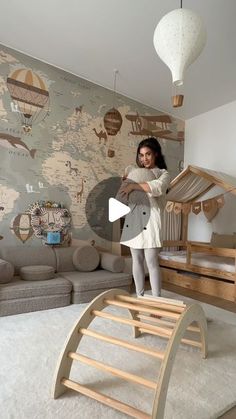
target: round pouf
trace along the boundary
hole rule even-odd
[[[6,283],[10,282],[13,277],[14,273],[14,268],[12,264],[4,260],[0,259],[0,283]]]
[[[32,266],[25,266],[20,268],[20,275],[21,279],[26,280],[46,280],[54,278],[55,274],[55,268],[51,266],[43,265],[36,265]]]
[[[77,247],[73,254],[73,263],[76,269],[80,271],[91,271],[95,270],[98,266],[100,261],[100,257],[98,251],[93,246],[87,245]]]

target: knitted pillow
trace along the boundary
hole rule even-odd
[[[96,248],[90,245],[83,245],[85,246],[80,246],[74,251],[73,256],[73,263],[76,269],[80,271],[91,271],[95,270],[98,266],[100,261],[100,256]]]
[[[48,280],[54,278],[55,274],[55,270],[54,267],[45,265],[36,265],[32,266],[25,266],[20,268],[20,276],[22,280],[28,280],[32,281],[41,280]]]
[[[14,268],[12,264],[11,263],[4,260],[0,259],[0,283],[7,283],[11,281],[13,277],[14,273]]]

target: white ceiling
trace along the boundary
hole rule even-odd
[[[208,36],[207,45],[198,59],[186,72],[184,91],[185,99],[183,108],[174,109],[171,105],[172,88],[170,71],[158,57],[153,46],[153,32],[159,20],[168,12],[181,6],[179,0],[44,0],[37,1],[26,0],[0,0],[0,37],[1,43],[113,90],[114,69],[118,69],[117,82],[117,91],[127,96],[158,109],[163,110],[181,118],[187,119],[236,99],[236,0],[183,0],[183,7],[194,10],[202,16],[206,24]]]

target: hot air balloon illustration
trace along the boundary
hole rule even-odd
[[[41,77],[29,69],[23,68],[13,71],[7,79],[7,84],[13,103],[16,114],[20,120],[22,126],[25,132],[30,132],[32,128],[33,123],[42,121],[47,115],[49,111],[49,93],[44,82]]]
[[[11,227],[12,232],[16,235],[16,237],[20,239],[22,243],[25,243],[33,234],[33,229],[31,225],[31,215],[26,213],[20,213],[12,220]]]
[[[104,126],[106,130],[108,135],[114,136],[117,134],[121,127],[122,123],[123,122],[122,117],[119,111],[113,107],[112,109],[108,110],[104,117]]]

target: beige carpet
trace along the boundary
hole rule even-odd
[[[57,400],[51,399],[50,395],[53,376],[58,357],[67,336],[85,305],[73,305],[63,308],[0,318],[0,419],[78,419],[125,418],[126,416],[122,414],[74,392],[68,392]],[[205,361],[201,358],[199,352],[183,345],[179,349],[172,374],[167,397],[165,419],[211,419],[216,418],[236,404],[236,315],[202,303],[209,321],[209,357]],[[73,368],[73,377],[83,383],[89,384],[98,390],[121,400],[149,413],[153,397],[152,390],[124,383],[109,375],[104,376],[101,372],[77,363],[77,368]],[[81,352],[117,367],[154,380],[158,375],[159,362],[152,358],[104,343],[100,343],[90,338],[84,338],[81,348]],[[112,323],[106,320],[96,319],[96,326],[102,332],[132,340],[131,328]],[[154,336],[146,335],[138,339],[139,343],[164,349],[164,341]],[[174,294],[166,291],[162,296],[173,298]],[[189,300],[190,299],[174,295],[179,299]]]

